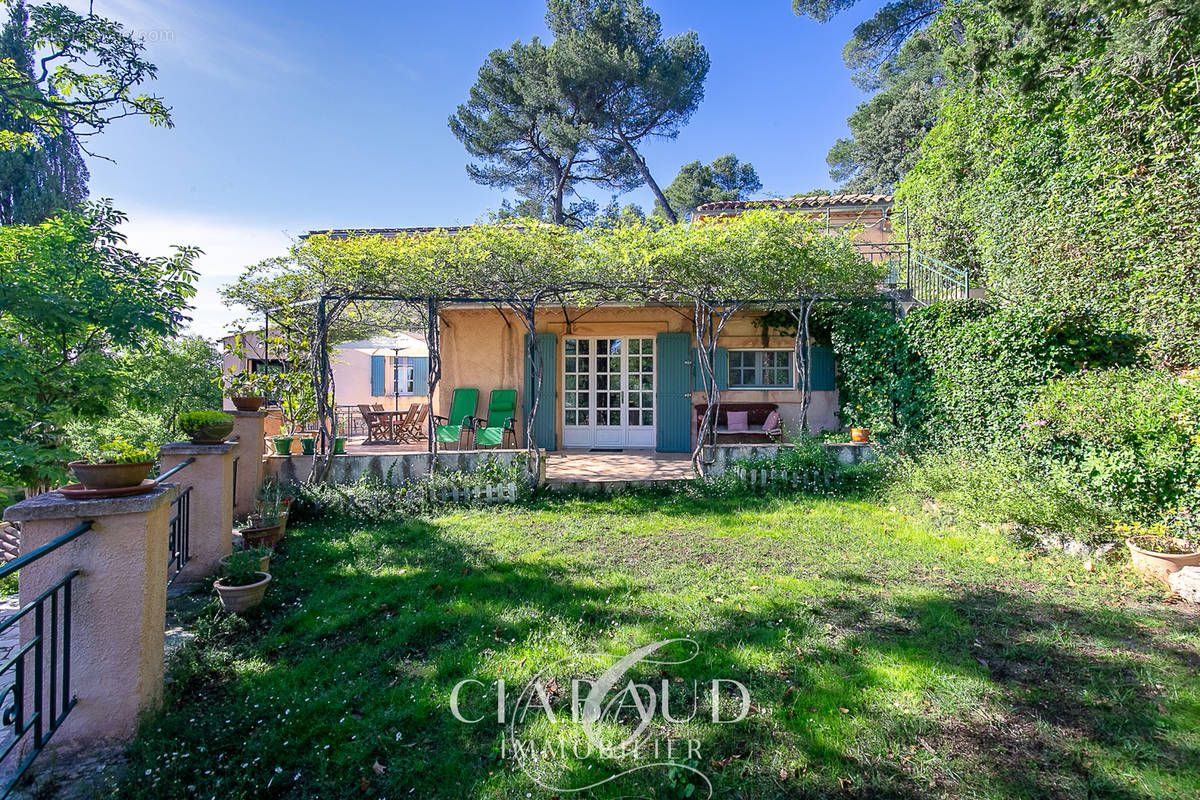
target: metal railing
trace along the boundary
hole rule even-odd
[[[168,586],[174,581],[190,559],[190,495],[193,488],[189,486],[182,490],[178,496],[171,502],[168,539]]]
[[[0,763],[4,763],[31,736],[29,751],[0,785],[0,798],[7,797],[77,703],[71,689],[71,584],[80,571],[72,570],[0,623],[0,637],[31,614],[34,621],[34,636],[16,649],[0,666],[0,680],[12,672],[12,681],[0,691],[0,723],[12,737],[0,750]],[[0,580],[88,532],[94,523],[89,519],[48,543],[0,567]],[[32,695],[26,698],[32,676]]]
[[[178,496],[171,501],[170,508],[168,539],[168,586],[172,584],[189,560],[190,554],[189,540],[190,534],[190,495],[193,487],[189,486],[182,489]],[[195,462],[195,457],[189,457],[181,463],[161,474],[157,479],[160,483]]]
[[[923,305],[942,300],[961,299],[969,296],[969,282],[967,272],[947,264],[913,249],[909,242],[856,242],[854,246],[862,256],[873,263],[886,263],[889,268],[883,282],[886,287],[895,289],[908,290],[914,300]]]

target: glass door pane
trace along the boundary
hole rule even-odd
[[[631,338],[628,343],[627,369],[625,382],[627,401],[627,424],[631,426],[654,426],[654,338]]]
[[[620,427],[622,423],[623,393],[622,386],[622,368],[623,356],[622,339],[615,338],[596,339],[595,374],[595,397],[596,425],[607,427]]]
[[[585,339],[565,339],[564,346],[564,426],[589,426],[591,422],[591,369],[592,363],[590,341]]]

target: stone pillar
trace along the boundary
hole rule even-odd
[[[263,473],[263,459],[265,450],[264,429],[267,412],[260,411],[254,412],[233,411],[234,427],[231,436],[237,436],[238,447],[234,454],[238,460],[234,512],[239,518],[252,512],[262,483]]]
[[[196,460],[168,479],[180,484],[183,491],[191,486],[188,561],[177,580],[187,582],[195,582],[219,571],[219,560],[231,553],[233,518],[233,461],[240,446],[235,441],[214,445],[196,445],[185,441],[165,444],[160,450],[161,468],[165,472],[190,457]]]
[[[75,569],[80,573],[71,581],[70,694],[78,700],[51,741],[51,747],[73,749],[133,735],[141,714],[158,706],[162,700],[165,616],[170,505],[179,492],[177,484],[163,484],[144,495],[104,500],[73,501],[51,491],[6,508],[4,518],[22,523],[22,554],[27,554],[61,536],[83,521],[92,520],[92,529],[20,569],[19,575],[20,602],[24,607]],[[59,675],[50,675],[50,643],[44,638],[44,679],[46,693],[53,687],[62,695],[62,641],[57,644]],[[33,651],[26,655],[25,718],[36,709],[32,676],[37,667]],[[36,613],[31,611],[19,621],[22,645],[35,639]],[[47,600],[43,614],[46,638],[50,636],[50,604]],[[49,694],[44,694],[43,710],[49,716]],[[63,592],[59,589],[59,615],[64,612]]]

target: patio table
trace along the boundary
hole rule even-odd
[[[409,410],[401,410],[399,411],[378,411],[372,412],[375,416],[386,419],[388,427],[388,441],[392,443],[399,443],[396,433],[399,426],[401,429]]]

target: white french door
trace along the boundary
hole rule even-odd
[[[569,337],[564,340],[563,383],[563,438],[565,447],[655,448],[655,368],[654,337]]]

